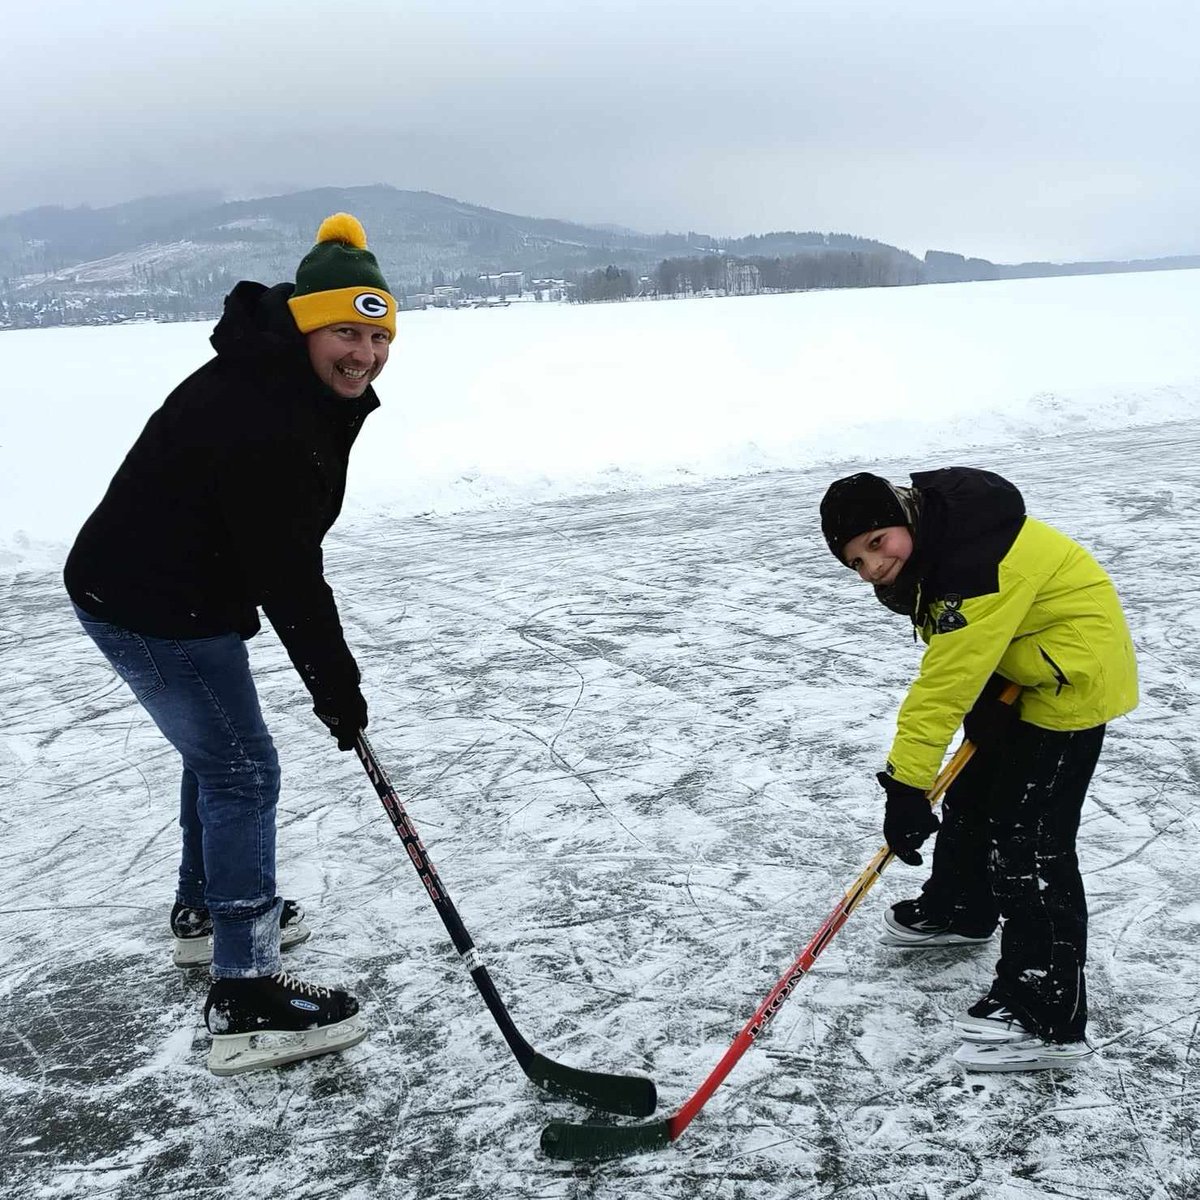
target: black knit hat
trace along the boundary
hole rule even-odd
[[[830,485],[820,505],[822,532],[831,551],[843,564],[842,551],[848,542],[860,534],[876,529],[909,524],[908,517],[897,493],[888,481],[874,474],[863,472],[840,479]]]

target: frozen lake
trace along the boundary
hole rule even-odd
[[[366,426],[359,501],[327,541],[329,572],[372,707],[370,734],[520,1029],[541,1052],[576,1066],[653,1075],[665,1116],[685,1101],[880,842],[881,796],[873,781],[919,653],[907,629],[834,563],[819,536],[815,507],[829,479],[861,465],[891,476],[954,461],[997,469],[1021,486],[1031,512],[1083,540],[1112,574],[1126,604],[1142,670],[1142,706],[1112,725],[1079,837],[1092,918],[1089,977],[1097,1058],[1073,1073],[967,1077],[954,1066],[951,1018],[987,988],[994,951],[904,952],[879,943],[879,913],[918,886],[924,873],[895,864],[682,1139],[667,1151],[591,1168],[546,1161],[536,1148],[543,1124],[581,1110],[539,1097],[510,1058],[355,758],[335,753],[272,632],[250,643],[264,707],[282,756],[280,886],[305,904],[315,936],[286,960],[302,976],[350,985],[363,1001],[372,1035],[346,1054],[225,1081],[205,1070],[204,979],[170,966],[169,915],[177,850],[175,758],[72,621],[58,578],[56,538],[94,502],[87,480],[41,511],[44,482],[11,497],[0,644],[6,720],[0,738],[0,1032],[0,1180],[12,1197],[544,1198],[939,1200],[1187,1200],[1200,1190],[1197,1154],[1200,903],[1192,866],[1200,763],[1200,581],[1181,551],[1200,538],[1200,437],[1189,417],[1200,371],[1164,314],[1200,290],[1193,274],[1115,278],[1092,334],[1028,379],[1028,394],[955,416],[863,409],[861,430],[842,442],[825,403],[770,442],[768,414],[748,404],[745,440],[794,461],[773,463],[744,449],[687,466],[644,432],[674,428],[662,411],[620,416],[646,460],[625,472],[616,440],[596,454],[623,473],[607,494],[583,494],[588,473],[545,475],[544,500],[512,464],[485,487],[438,483],[488,450],[481,440],[419,478],[427,508],[389,491],[382,468],[405,421],[433,446],[469,368],[449,355],[456,319],[505,321],[598,348],[605,323],[710,321],[720,302],[549,312],[437,313],[403,334],[381,390],[399,425]],[[140,422],[186,365],[170,354],[135,365],[113,346],[183,345],[189,326],[0,334],[0,364],[28,363],[29,346],[49,345],[74,383],[72,418],[29,397],[22,457],[37,461],[97,439],[83,475],[102,486]],[[431,363],[425,336],[444,347],[447,406],[403,415],[414,361]],[[1114,344],[1110,315],[1137,295],[1161,355]],[[953,288],[812,298],[837,308],[940,301],[969,291]],[[82,388],[131,367],[129,400],[101,420]],[[980,393],[1025,371],[1020,344],[974,366]],[[1078,421],[1087,394],[1110,397],[1091,428]],[[951,335],[911,318],[926,347]],[[97,347],[86,373],[63,347]],[[770,305],[731,300],[737,322]],[[541,388],[533,357],[512,377]],[[977,285],[989,306],[1009,285]],[[968,450],[975,424],[992,449]]]
[[[362,515],[440,513],[726,477],[890,454],[920,463],[933,454],[1085,429],[1127,428],[1180,419],[1200,408],[1200,270],[613,305],[521,304],[506,309],[406,312],[378,391],[383,402],[354,449],[344,523]],[[0,408],[0,571],[19,562],[57,562],[147,418],[176,384],[209,357],[209,324],[117,326],[0,333],[0,369],[6,400]]]

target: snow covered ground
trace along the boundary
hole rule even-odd
[[[442,513],[873,457],[888,452],[921,461],[930,450],[990,445],[1070,430],[1126,428],[1175,419],[1200,405],[1200,271],[1191,271],[595,306],[526,303],[505,309],[404,312],[390,362],[378,385],[383,404],[355,449],[345,520]],[[132,439],[172,387],[210,356],[208,324],[137,325],[20,331],[0,335],[0,571],[19,562],[53,565],[99,497]]]
[[[0,335],[0,370],[15,400],[0,416],[4,719],[0,754],[0,1184],[13,1197],[658,1197],[1188,1200],[1199,1193],[1200,894],[1192,869],[1200,763],[1200,590],[1191,549],[1200,537],[1200,434],[1189,421],[1200,389],[1200,272],[586,309],[532,306],[495,313],[427,313],[406,323],[352,468],[353,503],[329,541],[328,565],[372,705],[371,735],[520,1028],[541,1052],[573,1065],[653,1075],[666,1116],[690,1095],[880,842],[876,770],[918,653],[904,627],[831,560],[814,524],[828,479],[862,465],[892,476],[957,460],[997,468],[1020,484],[1032,511],[1085,541],[1111,571],[1126,602],[1142,666],[1142,707],[1112,726],[1079,838],[1092,915],[1090,982],[1097,1059],[1074,1073],[972,1078],[955,1069],[949,1019],[985,988],[994,951],[908,953],[879,944],[878,914],[924,877],[896,864],[682,1139],[667,1151],[592,1168],[551,1163],[536,1150],[542,1124],[580,1111],[539,1097],[511,1060],[356,761],[332,750],[273,634],[250,643],[265,709],[282,752],[281,881],[308,908],[315,937],[288,958],[299,974],[353,985],[365,1003],[373,1035],[346,1055],[221,1082],[204,1069],[203,980],[171,967],[166,927],[176,854],[174,757],[71,621],[57,577],[62,550],[150,409],[203,351],[194,325]]]

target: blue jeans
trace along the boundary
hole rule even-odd
[[[179,640],[148,637],[98,619],[75,606],[76,615],[91,638],[181,756],[180,822],[183,843],[177,897],[181,904],[209,909],[214,927],[213,977],[223,978],[256,977],[278,973],[281,901],[275,891],[275,815],[280,779],[278,756],[262,717],[244,643],[237,634]]]

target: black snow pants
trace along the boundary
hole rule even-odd
[[[1077,732],[1057,732],[1017,721],[1010,737],[989,753],[978,751],[946,794],[942,808],[942,825],[934,850],[931,876],[923,888],[922,908],[948,918],[956,931],[986,935],[1002,917],[1001,955],[989,995],[1010,1008],[1036,1035],[1054,1043],[1082,1040],[1088,1018],[1084,974],[1087,943],[1087,908],[1075,847],[1081,809],[1104,739],[1105,725]]]

